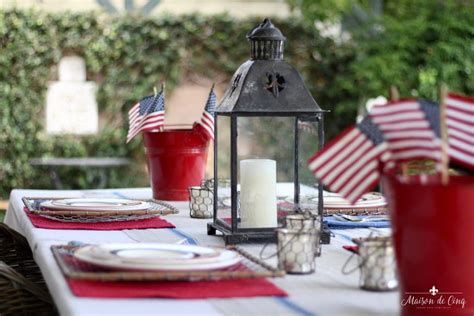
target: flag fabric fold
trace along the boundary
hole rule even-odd
[[[422,100],[405,99],[375,106],[366,118],[360,123],[347,129],[335,139],[330,142],[321,150],[315,153],[308,161],[309,168],[317,178],[332,191],[339,193],[350,202],[354,203],[365,193],[371,190],[379,181],[381,173],[391,173],[399,163],[419,159],[432,159],[440,165],[441,157],[441,149],[439,115],[439,105],[433,102]],[[451,93],[445,98],[449,147],[448,152],[452,164],[474,171],[474,98],[456,95]]]
[[[441,151],[440,142],[419,102],[413,99],[405,99],[407,100],[393,101],[383,105],[378,105],[374,106],[369,115],[372,120],[378,127],[383,134],[387,147],[390,152],[390,158],[395,164],[416,159],[430,159],[439,162],[441,159]]]
[[[148,96],[143,98],[128,111],[129,124],[129,128],[127,136],[127,143],[131,141],[135,136],[144,131],[163,130],[164,125],[165,107],[165,92],[162,86],[162,90],[157,94],[153,96]]]
[[[196,122],[201,126],[202,126],[205,133],[209,138],[214,139],[214,114],[216,107],[216,95],[214,91],[214,84],[211,88],[206,104],[205,108],[201,117],[200,121]]]
[[[474,98],[449,93],[444,101],[446,106],[446,117],[448,137],[448,154],[453,163],[457,164],[467,169],[474,170]]]
[[[365,118],[359,125],[353,126],[347,129],[335,139],[328,143],[322,150],[318,152],[309,159],[309,168],[317,178],[332,191],[337,192],[351,203],[355,203],[362,195],[372,189],[379,182],[383,163],[389,160],[387,153],[387,145],[384,141],[378,128],[371,122],[370,118]]]

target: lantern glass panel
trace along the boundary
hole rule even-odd
[[[317,185],[315,177],[307,166],[307,162],[311,157],[320,147],[318,132],[319,123],[314,120],[298,120],[298,129],[299,165],[299,180],[302,188],[301,191],[301,196],[303,199],[305,195],[317,195]]]
[[[226,116],[216,116],[217,124],[217,140],[216,138],[217,146],[217,169],[218,173],[217,188],[216,194],[218,203],[217,204],[217,218],[228,224],[231,217],[231,191],[230,187],[231,171],[231,153],[230,148],[231,144],[230,121],[230,117]]]
[[[237,122],[237,154],[238,184],[249,185],[254,195],[262,194],[258,200],[246,204],[245,197],[249,189],[242,187],[242,191],[240,204],[238,228],[268,228],[277,226],[277,198],[283,199],[293,195],[294,181],[294,117],[258,116],[239,116]],[[242,161],[248,159],[265,159],[274,160],[276,164],[276,170],[269,166],[270,172],[258,169],[252,171],[257,177],[249,181],[247,172],[247,181],[243,182],[244,171],[240,169]],[[270,196],[274,189],[277,196]],[[276,171],[276,184],[273,177]]]
[[[237,143],[238,153],[238,162],[245,159],[270,159],[276,161],[277,169],[277,182],[281,183],[286,182],[293,182],[294,163],[294,117],[238,117],[238,139]],[[240,172],[239,174],[239,183],[240,181]]]

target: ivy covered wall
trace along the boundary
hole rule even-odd
[[[197,15],[177,17],[167,16],[148,18],[132,15],[117,17],[106,17],[91,13],[71,14],[49,14],[32,11],[0,11],[0,197],[5,198],[13,187],[45,188],[51,184],[46,170],[31,167],[28,162],[32,157],[126,156],[134,160],[133,166],[112,171],[107,186],[114,187],[148,185],[144,163],[144,156],[141,142],[136,140],[125,146],[125,137],[127,129],[126,110],[142,96],[150,94],[154,85],[165,80],[170,91],[181,79],[193,73],[226,81],[243,61],[248,58],[249,48],[245,36],[260,20],[237,21],[227,16],[204,17]],[[44,133],[45,97],[49,80],[56,80],[56,66],[62,55],[77,54],[85,58],[89,80],[95,81],[99,87],[97,97],[101,120],[101,133],[95,136],[49,136]],[[286,46],[286,59],[301,71],[319,104],[331,107],[338,103],[333,83],[342,60],[336,52],[337,48],[332,41],[321,38],[312,26],[290,19],[275,22],[289,39]],[[61,170],[61,176],[68,188],[85,188],[98,174],[93,170],[66,170]]]
[[[135,162],[129,167],[112,171],[107,186],[114,187],[141,186],[148,184],[141,141],[135,140],[125,146],[125,136],[127,131],[126,112],[131,105],[143,96],[151,93],[153,85],[165,80],[169,92],[183,79],[196,74],[222,82],[228,82],[233,72],[249,57],[249,48],[244,36],[261,20],[235,20],[227,16],[159,16],[151,18],[135,15],[109,17],[90,13],[47,14],[34,11],[0,11],[0,198],[5,198],[13,187],[44,188],[51,184],[46,170],[32,168],[27,161],[33,157],[58,156],[62,157],[101,156],[129,157]],[[436,99],[439,84],[442,80],[459,93],[474,95],[472,75],[474,71],[474,17],[472,7],[452,1],[425,2],[423,6],[414,6],[402,16],[384,16],[379,22],[378,32],[370,37],[353,34],[351,40],[337,44],[333,40],[321,37],[315,27],[311,7],[302,10],[302,18],[291,18],[273,21],[286,36],[285,59],[301,72],[309,89],[321,107],[330,111],[325,118],[326,139],[330,139],[354,121],[358,107],[371,97],[388,94],[388,87],[392,84],[399,87],[401,95]],[[45,97],[49,80],[56,80],[56,67],[61,57],[68,54],[77,54],[85,57],[89,80],[95,81],[99,87],[97,97],[100,112],[101,132],[95,136],[80,137],[66,136],[47,136],[44,131]],[[85,188],[98,174],[93,170],[65,170],[60,171],[69,188]],[[271,137],[262,140],[264,146],[279,146],[288,139],[275,128]],[[420,14],[411,14],[412,10],[418,9]],[[389,3],[386,14],[391,12]]]

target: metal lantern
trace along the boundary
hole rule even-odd
[[[245,119],[250,120],[256,118],[283,118],[290,121],[288,125],[292,135],[288,135],[288,141],[292,146],[290,150],[293,162],[289,168],[293,175],[295,212],[298,212],[297,207],[300,200],[300,168],[306,168],[306,162],[299,159],[300,126],[307,123],[315,126],[314,141],[320,149],[323,143],[323,112],[305,86],[302,78],[298,71],[283,60],[283,49],[285,38],[279,29],[274,26],[268,18],[246,35],[251,45],[251,59],[242,64],[235,73],[229,87],[215,112],[214,129],[215,133],[214,152],[214,179],[224,178],[218,174],[220,161],[218,136],[225,137],[226,144],[230,144],[229,167],[230,189],[224,190],[219,190],[217,181],[214,182],[214,209],[213,222],[208,224],[208,235],[215,235],[217,231],[221,232],[227,245],[248,241],[264,241],[275,240],[275,227],[242,227],[239,212],[239,172],[238,125]],[[323,207],[323,186],[318,184],[319,205],[317,214],[322,215]],[[225,118],[230,128],[222,132],[219,126]],[[222,217],[222,212],[226,212],[227,216]],[[257,208],[251,212],[260,212]],[[271,129],[265,132],[272,133]]]

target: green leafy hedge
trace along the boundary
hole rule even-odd
[[[338,0],[333,1],[319,0],[286,0],[292,7],[300,11],[301,17],[309,23],[324,22],[332,25],[339,23],[351,37],[350,41],[345,43],[343,53],[352,46],[353,55],[344,55],[350,60],[342,61],[335,92],[344,94],[342,101],[337,105],[336,113],[344,118],[354,112],[354,99],[363,102],[368,96],[387,95],[389,86],[394,85],[398,87],[401,96],[409,96],[427,98],[436,100],[439,96],[439,84],[444,81],[451,90],[470,95],[474,95],[474,1],[452,0]]]
[[[138,162],[131,167],[113,171],[110,176],[108,185],[113,187],[143,185],[148,183],[145,171],[142,144],[137,140],[125,146],[126,110],[141,97],[150,93],[157,82],[165,80],[170,90],[178,83],[179,79],[193,73],[228,80],[237,67],[249,57],[249,47],[244,35],[260,21],[255,19],[251,20],[237,21],[227,16],[204,17],[197,15],[179,17],[167,16],[148,18],[137,16],[106,17],[91,13],[71,14],[49,14],[32,11],[0,11],[0,196],[5,198],[13,187],[44,188],[51,184],[46,171],[31,167],[27,161],[33,157],[56,156],[67,157],[90,156],[128,156]],[[77,53],[85,58],[88,72],[88,79],[98,82],[98,102],[102,124],[100,134],[96,136],[79,137],[67,136],[48,137],[44,131],[44,109],[47,84],[56,77],[56,66],[63,54]],[[334,83],[341,58],[336,54],[337,48],[332,41],[321,38],[312,26],[290,19],[286,21],[275,21],[289,39],[286,51],[286,59],[300,69],[319,103],[330,107],[339,101]],[[70,188],[83,188],[97,175],[94,170],[66,170],[61,171],[61,177]],[[317,51],[318,61],[313,60]]]

